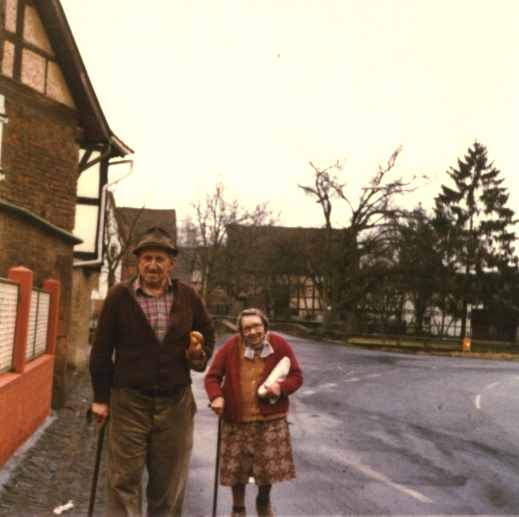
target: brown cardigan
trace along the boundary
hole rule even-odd
[[[111,388],[129,387],[145,389],[175,390],[191,383],[190,365],[185,356],[185,351],[189,343],[189,331],[196,330],[201,332],[205,339],[204,349],[209,359],[214,349],[214,330],[208,313],[202,300],[192,287],[174,278],[173,285],[174,300],[172,305],[170,326],[162,343],[158,339],[134,296],[131,282],[118,284],[109,291],[99,318],[96,335],[90,357],[90,368],[95,402],[109,402]]]

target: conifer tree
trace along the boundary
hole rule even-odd
[[[509,195],[506,188],[502,186],[504,180],[500,172],[488,159],[487,148],[476,141],[468,150],[463,160],[458,158],[457,166],[449,169],[448,174],[454,184],[453,187],[442,185],[440,194],[436,197],[436,223],[448,227],[449,240],[456,243],[455,249],[451,248],[451,261],[456,264],[457,275],[463,273],[464,279],[460,295],[463,306],[462,315],[462,337],[466,336],[467,303],[484,304],[487,309],[498,300],[503,301],[499,294],[488,288],[489,278],[494,278],[493,286],[503,288],[503,278],[513,281],[518,259],[514,255],[515,234],[512,227],[515,222],[513,210],[507,206]]]

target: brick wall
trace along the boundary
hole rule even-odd
[[[60,331],[61,335],[67,335],[70,324],[70,315],[72,284],[72,249],[70,245],[65,243],[58,237],[35,226],[29,222],[0,210],[0,241],[2,245],[0,252],[0,276],[4,276],[10,267],[21,265],[30,269],[34,272],[34,283],[41,284],[45,278],[56,278],[62,283],[62,302],[60,306]]]
[[[2,157],[5,179],[0,182],[0,199],[18,207],[29,211],[53,225],[69,233],[73,232],[76,204],[76,193],[79,152],[77,121],[75,112],[71,109],[56,103],[22,85],[18,85],[0,77],[0,87],[5,98],[8,122],[4,127],[2,147]],[[63,286],[59,314],[59,332],[55,363],[54,407],[62,407],[66,400],[66,385],[71,313],[73,244],[61,235],[0,207],[0,276],[4,276],[10,267],[21,265],[33,270],[35,283],[40,283],[47,278],[57,278]]]
[[[5,180],[0,183],[0,194],[4,200],[22,206],[70,233],[74,227],[79,146],[76,140],[77,127],[73,114],[67,114],[62,107],[49,105],[49,101],[42,96],[26,91],[17,92],[14,88],[6,94],[6,112],[9,120],[4,129],[3,142],[3,166],[5,170]],[[23,86],[18,87],[23,90]]]

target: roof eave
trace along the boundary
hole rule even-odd
[[[112,156],[126,156],[134,151],[112,132],[109,126],[89,77],[85,66],[62,7],[59,0],[34,0],[35,5],[46,27],[51,43],[77,107],[79,119],[84,132],[84,138],[86,142],[95,143],[112,144]]]

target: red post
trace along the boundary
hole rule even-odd
[[[47,348],[46,353],[51,354],[55,354],[57,340],[59,320],[59,313],[60,297],[61,285],[59,281],[55,279],[46,279],[43,284],[43,289],[50,294],[50,299],[49,316],[47,338]]]
[[[14,355],[13,359],[14,365],[14,369],[16,373],[23,373],[26,361],[26,352],[28,333],[30,307],[33,281],[33,272],[25,267],[20,266],[11,268],[8,273],[8,279],[19,284],[19,305],[17,315],[15,332]]]

